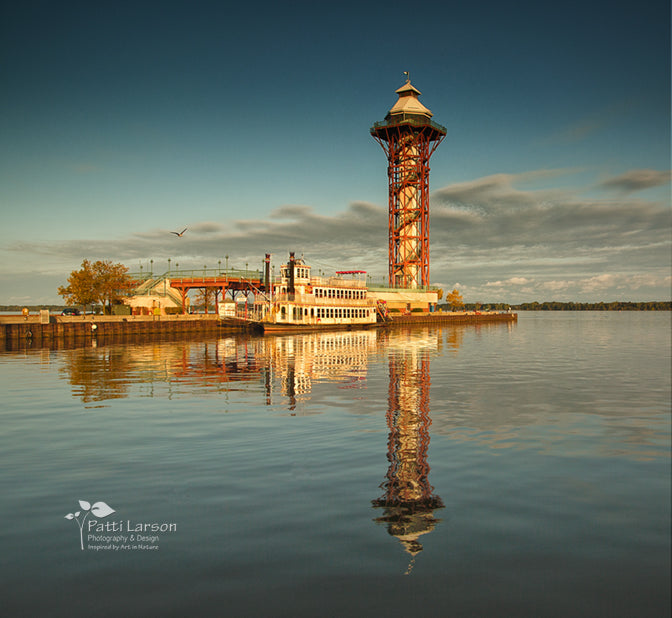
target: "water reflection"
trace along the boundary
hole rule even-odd
[[[440,331],[419,333],[413,330],[400,331],[389,344],[389,378],[388,407],[386,416],[389,433],[387,455],[389,466],[385,481],[380,485],[384,492],[382,496],[372,501],[374,508],[383,508],[383,514],[375,519],[377,523],[386,525],[389,534],[397,538],[412,558],[406,574],[411,572],[417,554],[423,550],[420,537],[431,532],[440,520],[433,517],[434,510],[445,507],[440,497],[433,495],[434,488],[429,484],[428,450],[430,441],[429,430],[431,420],[429,415],[430,361],[430,350],[440,348],[442,341]]]
[[[64,361],[59,371],[72,386],[72,394],[86,403],[132,396],[133,389],[140,389],[141,395],[154,396],[202,395],[212,392],[239,390],[243,384],[262,385],[266,405],[282,403],[294,411],[299,403],[308,403],[315,383],[327,381],[336,382],[343,388],[357,388],[365,385],[368,357],[378,350],[378,334],[374,331],[349,331],[270,337],[239,336],[199,341],[158,341],[139,344],[83,347],[59,351],[59,359]],[[161,393],[155,388],[162,385],[167,387],[168,393]]]
[[[295,410],[299,402],[307,402],[314,382],[331,381],[338,382],[341,386],[356,388],[365,382],[369,357],[378,348],[378,332],[371,330],[360,331],[338,331],[288,336],[265,337],[261,339],[263,355],[271,372],[280,380],[280,395],[287,398],[289,410]]]
[[[372,355],[387,354],[389,381],[387,390],[388,470],[382,485],[383,495],[372,501],[373,507],[383,511],[374,521],[386,527],[389,534],[397,538],[411,557],[408,573],[412,569],[416,555],[423,550],[420,538],[432,531],[440,520],[434,517],[434,511],[445,506],[430,486],[428,457],[430,418],[430,355],[440,351],[445,343],[443,329],[415,328],[384,330],[341,331],[265,337],[239,336],[199,341],[164,341],[62,350],[61,356],[65,361],[60,371],[72,386],[72,394],[87,404],[131,396],[164,397],[227,392],[242,389],[257,395],[265,405],[280,405],[295,414],[298,407],[315,414],[314,406],[308,406],[315,385],[324,381],[336,382],[342,388],[363,388],[366,384],[368,364]],[[462,341],[463,329],[449,329],[445,341],[451,353],[457,353]]]

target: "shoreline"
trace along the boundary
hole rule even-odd
[[[105,316],[93,315],[71,316],[50,315],[48,319],[39,315],[23,316],[19,314],[0,316],[0,348],[11,349],[28,342],[39,345],[72,340],[88,341],[111,337],[118,339],[172,335],[203,335],[224,332],[250,332],[258,330],[258,325],[234,318],[222,319],[214,314],[163,316]],[[470,324],[517,321],[517,313],[481,312],[453,312],[393,317],[389,322],[372,325],[373,328],[385,328],[397,325]],[[292,334],[301,332],[301,329],[285,331]],[[325,328],[311,332],[327,331],[331,329]]]

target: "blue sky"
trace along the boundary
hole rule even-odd
[[[1,10],[0,187],[0,305],[60,302],[56,290],[84,258],[123,262],[133,271],[153,260],[155,273],[168,269],[168,258],[184,267],[213,267],[228,254],[230,266],[260,265],[265,251],[278,263],[294,250],[323,270],[364,269],[380,280],[387,271],[387,161],[368,131],[394,104],[406,70],[448,135],[431,159],[431,280],[446,289],[461,288],[466,301],[599,300],[654,300],[670,298],[670,11],[668,2],[567,2],[551,6],[536,2],[428,2],[412,9],[400,2],[282,3],[168,2],[47,2],[3,3]],[[189,227],[182,239],[168,232]]]

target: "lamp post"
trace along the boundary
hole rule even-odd
[[[171,262],[171,258],[168,258],[168,272],[170,275]]]
[[[153,259],[150,259],[150,276],[153,276]]]
[[[228,271],[229,266],[228,265],[229,256],[227,255],[225,255],[226,263],[226,270]]]

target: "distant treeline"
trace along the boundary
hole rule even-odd
[[[14,312],[21,313],[24,307],[28,308],[30,312],[38,312],[43,309],[48,309],[51,311],[56,311],[61,312],[67,305],[0,305],[0,312]]]
[[[496,303],[465,303],[465,310],[505,310],[511,309],[522,311],[659,311],[672,310],[672,301],[655,301],[641,302],[621,301],[590,303],[547,301],[540,303],[536,302],[516,304]]]

